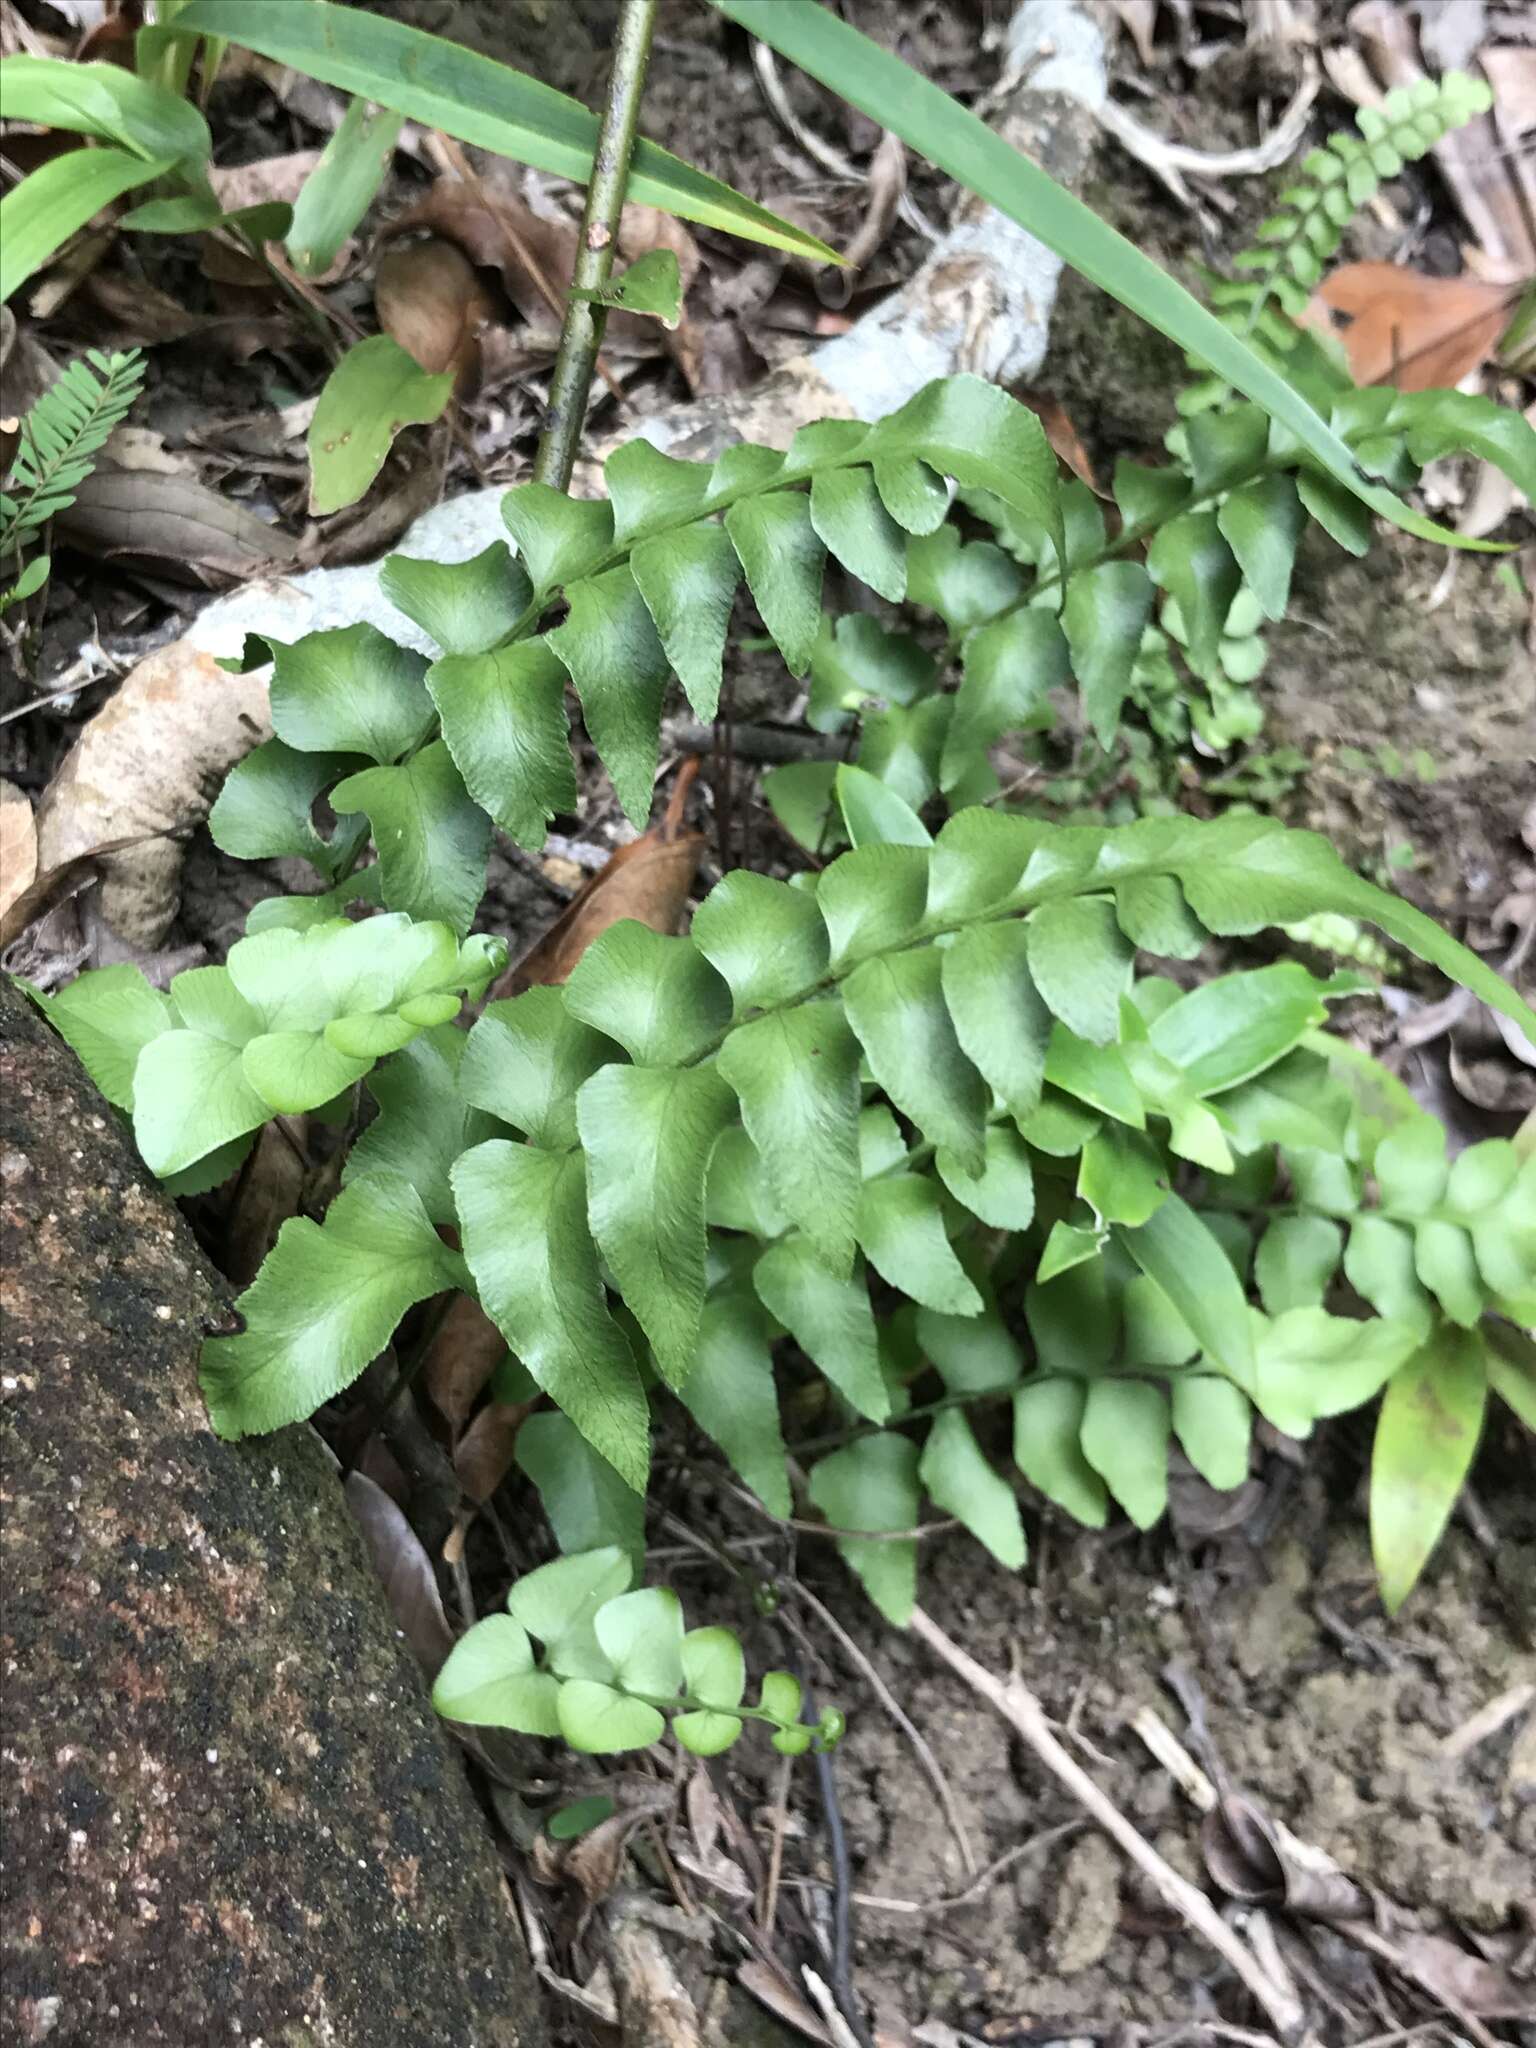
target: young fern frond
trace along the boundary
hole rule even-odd
[[[70,504],[112,431],[120,425],[143,386],[144,364],[141,352],[133,349],[108,356],[96,350],[69,365],[24,417],[11,475],[12,493],[0,493],[0,557],[14,552]]]
[[[1255,242],[1231,259],[1239,277],[1209,277],[1211,308],[1226,327],[1282,359],[1293,355],[1301,340],[1300,319],[1348,224],[1384,182],[1435,147],[1445,135],[1492,107],[1492,92],[1484,81],[1453,71],[1390,91],[1379,108],[1361,107],[1356,114],[1357,134],[1339,131],[1301,161],[1302,179],[1281,191],[1278,211],[1260,223]],[[1231,389],[1222,379],[1208,377],[1181,395],[1180,411],[1200,411],[1225,402]]]

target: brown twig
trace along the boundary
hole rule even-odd
[[[910,1630],[972,1687],[1022,1738],[1037,1757],[1146,1876],[1163,1899],[1224,1959],[1263,2009],[1282,2042],[1299,2041],[1305,2025],[1305,2013],[1299,2001],[1263,1968],[1247,1945],[1227,1926],[1208,1897],[1166,1862],[1104,1794],[1053,1733],[1040,1700],[1015,1676],[1004,1683],[947,1636],[921,1609],[913,1609]]]

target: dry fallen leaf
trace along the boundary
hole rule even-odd
[[[529,1402],[511,1403],[491,1400],[476,1413],[455,1448],[453,1456],[454,1471],[467,1497],[481,1506],[491,1499],[512,1468],[517,1437],[535,1403]]]
[[[363,1534],[373,1568],[382,1585],[397,1626],[410,1645],[428,1681],[434,1680],[455,1642],[445,1614],[432,1561],[398,1504],[374,1481],[356,1469],[348,1474],[344,1485],[348,1504]]]
[[[567,979],[588,946],[608,927],[624,919],[634,919],[665,935],[677,932],[704,845],[704,834],[681,827],[683,800],[699,766],[695,756],[681,766],[663,822],[632,842],[621,847],[575,897],[537,943],[496,985],[497,995],[516,993],[535,984],[561,984]]]
[[[275,563],[293,562],[298,546],[287,534],[201,482],[172,457],[169,469],[162,453],[147,440],[129,441],[118,448],[119,461],[107,456],[77,488],[73,505],[59,515],[58,525],[77,547],[127,565],[140,564],[173,581],[211,588],[255,576]]]
[[[31,804],[24,792],[7,780],[0,780],[0,922],[6,918],[14,905],[31,888],[37,874],[37,832]]]
[[[461,396],[478,381],[479,331],[492,314],[491,302],[471,262],[455,243],[436,236],[391,247],[381,256],[375,274],[374,299],[380,325],[427,373],[438,374],[451,369],[456,373],[456,392]]]
[[[159,943],[178,909],[182,850],[175,840],[203,821],[227,770],[269,732],[266,674],[230,675],[213,658],[180,640],[145,657],[83,728],[43,797],[37,815],[39,871],[45,876],[81,860],[94,860],[102,870],[101,912],[108,926],[130,944],[148,948]]]
[[[460,1294],[454,1297],[434,1333],[423,1366],[423,1383],[433,1403],[455,1434],[462,1429],[490,1375],[507,1352],[507,1343],[495,1324],[472,1296]]]
[[[1509,320],[1517,293],[1513,288],[1469,277],[1439,278],[1381,261],[1343,265],[1325,280],[1315,295],[1329,311],[1349,317],[1341,333],[1352,377],[1359,385],[1388,384],[1406,392],[1452,388],[1488,358]]]

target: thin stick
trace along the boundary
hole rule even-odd
[[[969,1878],[977,1877],[979,1868],[952,1789],[928,1743],[897,1701],[872,1663],[821,1601],[796,1579],[779,1579],[778,1588],[804,1603],[834,1638],[910,1744],[918,1760],[933,1785],[959,1850],[965,1875]]]
[[[785,1757],[780,1760],[774,1803],[774,1828],[770,1854],[759,1914],[760,1925],[765,1942],[772,1940],[775,1927],[788,1813],[788,1797],[793,1764],[793,1758]]]
[[[1148,1878],[1161,1896],[1218,1952],[1254,1996],[1283,2042],[1300,2039],[1306,2016],[1298,1999],[1269,1976],[1250,1950],[1224,1922],[1206,1895],[1169,1865],[1118,1810],[1053,1734],[1040,1701],[1015,1677],[1004,1683],[975,1661],[920,1609],[914,1609],[909,1627],[1009,1723],[1043,1763]]]
[[[594,159],[556,363],[552,374],[546,422],[534,468],[534,479],[561,491],[568,490],[605,320],[605,309],[576,293],[591,293],[606,285],[610,276],[659,0],[624,0],[616,39],[612,77]]]

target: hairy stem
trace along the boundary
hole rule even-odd
[[[550,391],[546,423],[534,468],[534,480],[563,491],[568,489],[605,322],[605,309],[584,295],[604,288],[610,277],[659,0],[624,0],[615,46],[613,70],[588,189],[572,281]]]

